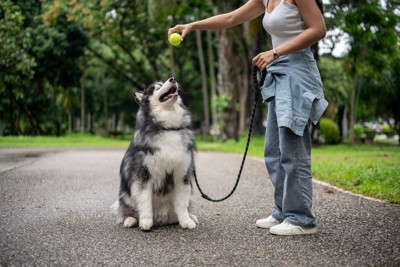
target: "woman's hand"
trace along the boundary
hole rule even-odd
[[[253,65],[254,65],[258,67],[260,71],[262,71],[270,64],[275,61],[275,58],[272,50],[268,50],[270,51],[263,52],[254,57],[252,61]]]
[[[168,32],[168,38],[173,33],[181,33],[181,38],[183,41],[185,37],[192,29],[192,25],[190,24],[179,24],[175,26],[174,27],[169,29]]]

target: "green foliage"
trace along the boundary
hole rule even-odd
[[[18,6],[14,5],[11,1],[1,1],[0,4],[0,83],[12,85],[20,85],[33,76],[33,67],[35,67],[36,63],[34,58],[28,54],[31,39],[28,33],[24,32],[23,25],[23,16]],[[23,97],[22,91],[14,92],[18,98]]]
[[[320,57],[320,68],[321,78],[323,81],[323,86],[325,98],[330,102],[334,102],[338,105],[344,105],[348,102],[348,97],[351,86],[351,82],[345,72],[344,67],[344,61],[341,59],[336,59],[326,56],[322,56],[324,57]]]
[[[230,104],[231,101],[230,96],[224,94],[220,94],[222,95],[216,96],[212,99],[212,107],[213,105],[216,109],[216,111],[220,113],[223,112],[229,108]]]
[[[386,120],[395,119],[396,128],[400,129],[400,112],[398,106],[400,100],[399,87],[395,66],[398,62],[400,50],[399,41],[399,35],[400,17],[398,16],[399,6],[392,1],[352,1],[332,0],[326,6],[327,16],[326,21],[329,29],[336,29],[327,37],[334,44],[338,36],[346,34],[350,48],[349,52],[346,58],[346,71],[351,78],[352,83],[349,100],[349,104],[351,116],[350,123],[354,122],[360,119],[366,120],[384,116]]]
[[[354,129],[355,134],[356,138],[360,139],[361,138],[363,137],[365,133],[364,128],[361,124],[355,124]]]
[[[85,129],[93,132],[130,131],[134,124],[134,114],[138,108],[131,98],[133,89],[142,89],[155,80],[164,80],[174,75],[182,86],[182,98],[192,112],[195,127],[200,128],[203,115],[201,98],[199,64],[194,34],[189,34],[180,47],[170,47],[166,37],[167,29],[174,25],[208,17],[215,12],[228,12],[241,5],[246,1],[170,1],[164,0],[134,1],[48,0],[42,1],[28,0],[0,1],[0,134],[63,134],[69,129],[78,130],[83,109],[86,120]],[[350,54],[348,58],[339,60],[322,56],[320,65],[326,98],[340,108],[348,104],[353,74],[358,73],[361,77],[362,91],[356,96],[360,108],[357,114],[362,119],[374,119],[378,117],[390,123],[394,131],[400,131],[399,89],[400,65],[398,34],[399,17],[395,15],[399,9],[389,0],[384,7],[379,1],[368,2],[332,0],[326,7],[328,29],[338,28],[349,35]],[[248,48],[254,43],[261,28],[260,18],[250,24],[249,34],[237,28],[231,31],[244,36],[232,47],[235,60],[251,57],[251,49],[246,50],[244,43],[248,42]],[[210,101],[222,112],[226,112],[231,103],[234,111],[247,110],[221,95]],[[212,34],[211,48],[214,55],[218,42],[218,35]],[[267,49],[264,35],[259,35],[262,51]],[[203,37],[203,48],[206,55],[209,49]],[[225,127],[226,120],[219,116],[220,126]],[[219,67],[215,57],[213,62],[205,62]],[[82,93],[85,99],[83,108],[81,100]],[[239,75],[242,68],[236,68]]]
[[[386,124],[382,126],[382,130],[384,134],[386,134],[388,138],[390,138],[394,137],[395,133],[395,130],[391,127],[388,125]]]
[[[68,22],[64,13],[51,27],[43,26],[41,19],[38,18],[32,28],[26,29],[33,38],[33,42],[31,50],[38,63],[35,73],[35,78],[39,80],[46,80],[53,84],[58,85],[64,88],[68,88],[74,86],[79,86],[79,80],[82,73],[77,61],[83,56],[85,47],[88,42],[87,36],[81,32],[77,24]]]
[[[325,140],[325,144],[338,144],[340,141],[340,131],[338,125],[333,121],[329,119],[325,118],[321,118],[319,125],[320,125],[320,129],[323,135]]]

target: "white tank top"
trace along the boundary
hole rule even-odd
[[[305,30],[305,26],[304,22],[301,17],[300,13],[296,5],[294,5],[283,0],[273,9],[269,14],[267,8],[269,0],[263,0],[265,8],[265,14],[262,22],[263,26],[267,32],[271,35],[272,43],[273,47],[275,48],[288,41],[295,37]]]

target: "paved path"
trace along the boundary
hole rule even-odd
[[[159,227],[150,232],[143,232],[136,228],[126,229],[114,223],[114,218],[109,212],[109,207],[117,197],[119,164],[123,156],[124,150],[60,150],[56,151],[38,150],[2,150],[0,160],[15,158],[6,164],[1,164],[0,179],[0,266],[197,266],[400,266],[400,207],[357,197],[335,191],[331,194],[325,193],[326,186],[314,184],[315,209],[319,222],[319,233],[311,236],[283,237],[270,235],[267,230],[255,228],[255,220],[268,214],[272,201],[273,190],[262,161],[248,157],[243,173],[243,178],[236,193],[225,202],[214,204],[202,199],[196,189],[194,210],[200,221],[198,227],[191,231],[182,229],[177,226]],[[198,176],[205,191],[212,197],[222,197],[232,188],[241,159],[240,154],[198,153],[197,164]]]

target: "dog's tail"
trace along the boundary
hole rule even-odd
[[[113,213],[117,218],[116,222],[117,224],[121,224],[123,221],[123,219],[121,215],[120,206],[119,200],[116,200],[110,207],[111,213]]]

